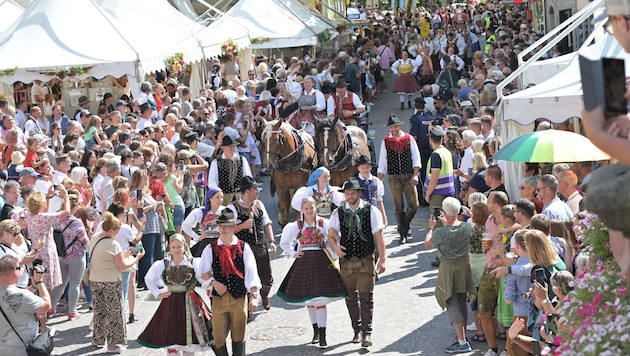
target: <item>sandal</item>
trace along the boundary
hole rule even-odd
[[[487,341],[485,335],[483,334],[476,334],[470,338],[471,341],[480,342],[485,342]]]
[[[497,339],[502,340],[506,340],[506,332],[497,332],[497,336],[496,334]]]

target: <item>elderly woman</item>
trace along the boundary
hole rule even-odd
[[[428,230],[425,239],[425,245],[428,249],[437,248],[441,260],[435,292],[438,303],[442,308],[446,308],[450,319],[455,329],[457,341],[445,349],[448,353],[459,353],[472,351],[470,344],[466,341],[467,309],[467,297],[476,294],[469,258],[469,246],[473,231],[473,227],[466,222],[462,222],[457,219],[461,206],[460,202],[456,198],[448,197],[442,202],[442,212],[438,219],[442,222],[443,226],[434,230],[437,220],[434,215],[430,218]]]
[[[346,296],[346,292],[341,279],[339,272],[335,267],[325,247],[326,237],[329,224],[328,220],[317,216],[316,203],[314,197],[305,197],[300,205],[301,219],[288,224],[283,229],[280,245],[289,258],[296,259],[278,290],[277,295],[286,302],[292,304],[306,305],[314,333],[311,343],[319,343],[319,347],[327,347],[326,335],[327,315],[326,304]],[[297,243],[297,249],[293,248]]]
[[[190,245],[190,238],[197,242],[192,246],[191,251],[194,257],[200,257],[205,247],[211,244],[217,240],[219,236],[217,221],[221,211],[226,207],[222,205],[224,195],[221,189],[217,187],[210,187],[206,194],[204,207],[193,209],[192,211],[183,222],[182,229],[188,239],[187,243]],[[196,233],[193,228],[200,225],[200,234]]]
[[[107,343],[107,353],[121,353],[123,349],[122,345],[126,343],[126,330],[123,318],[123,301],[122,297],[121,272],[136,264],[144,255],[144,250],[140,250],[137,255],[133,256],[130,250],[123,251],[120,245],[115,239],[119,233],[122,225],[119,219],[109,212],[106,212],[102,227],[102,231],[90,241],[90,283],[94,297],[94,316],[93,345],[100,348]]]
[[[475,152],[472,159],[473,169],[476,172],[472,175],[464,174],[464,177],[470,182],[467,189],[466,194],[464,198],[464,204],[468,203],[470,195],[476,192],[485,193],[491,188],[485,183],[485,175],[487,167],[488,167],[485,154],[481,152]]]
[[[301,204],[304,198],[311,196],[315,199],[318,213],[319,216],[329,218],[335,208],[341,205],[341,202],[345,200],[344,195],[338,191],[340,187],[330,186],[330,171],[324,167],[320,167],[311,173],[307,182],[307,186],[298,189],[292,199],[291,206],[295,209],[299,211],[301,210]]]
[[[59,261],[61,269],[62,283],[54,288],[51,293],[51,301],[54,308],[48,316],[53,316],[61,314],[55,308],[65,290],[66,286],[68,287],[68,320],[72,320],[82,317],[76,310],[82,278],[86,263],[85,253],[89,243],[89,239],[85,227],[80,219],[76,217],[77,210],[82,206],[77,195],[69,195],[71,214],[67,215],[64,219],[54,224],[54,230],[62,232],[63,238],[63,246],[57,246],[57,251],[65,251],[65,256],[59,255]]]
[[[539,213],[543,210],[543,203],[536,195],[536,189],[538,177],[534,176],[529,176],[522,179],[520,186],[519,184],[520,196],[523,198],[529,200],[533,202],[536,208],[536,212]]]
[[[20,277],[16,285],[21,288],[26,288],[29,283],[29,274],[28,270],[25,266],[31,264],[34,258],[36,253],[34,249],[27,252],[18,245],[18,240],[22,239],[20,223],[12,218],[0,222],[0,258],[8,254],[17,258],[20,266],[25,267],[20,270]],[[22,219],[16,212],[16,214],[18,219]]]

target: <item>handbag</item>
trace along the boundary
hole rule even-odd
[[[54,348],[54,343],[53,336],[51,335],[49,329],[37,335],[35,339],[30,343],[26,344],[22,338],[13,326],[8,317],[2,308],[0,306],[0,311],[18,337],[26,347],[27,355],[32,356],[46,356],[51,355]]]
[[[92,251],[90,251],[90,260],[88,261],[88,265],[84,272],[82,279],[83,283],[85,283],[85,285],[90,286],[90,278],[89,280],[91,265],[91,261],[93,252],[96,247],[103,239],[107,238],[108,237],[104,237],[97,241],[92,249]]]

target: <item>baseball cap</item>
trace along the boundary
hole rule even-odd
[[[25,168],[24,168],[20,171],[19,176],[20,178],[29,176],[32,177],[39,177],[40,175],[40,174],[36,172],[33,168],[29,167]]]

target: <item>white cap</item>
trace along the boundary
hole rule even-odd
[[[598,15],[593,18],[592,23],[595,24],[607,19],[610,15],[630,15],[630,1],[626,0],[605,0],[606,9]]]

